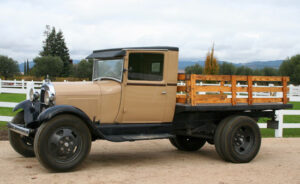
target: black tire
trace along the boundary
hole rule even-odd
[[[227,160],[224,155],[222,148],[221,140],[223,139],[221,135],[222,135],[224,128],[227,123],[232,117],[233,116],[229,116],[229,117],[224,118],[218,125],[215,132],[214,136],[214,140],[215,148],[217,153],[222,159],[227,161]]]
[[[18,153],[25,157],[34,157],[35,155],[33,147],[33,138],[24,136],[9,130],[8,129],[8,133],[9,141],[14,150]],[[25,124],[24,119],[24,111],[20,111],[22,112],[18,112],[11,122],[14,124],[19,124],[23,125]]]
[[[196,151],[200,149],[206,142],[207,141],[203,138],[199,138],[187,136],[183,136],[177,135],[174,137],[169,139],[172,145],[178,149],[178,150],[185,151]]]
[[[260,130],[255,120],[249,117],[245,116],[237,116],[232,118],[227,122],[221,135],[222,139],[221,140],[221,148],[224,154],[225,160],[235,163],[245,163],[249,162],[254,159],[258,152],[260,148],[261,142],[261,137]]]
[[[63,172],[72,170],[80,164],[86,157],[90,151],[91,147],[91,135],[89,130],[85,123],[79,118],[75,116],[71,115],[60,115],[55,117],[47,122],[45,122],[39,127],[35,137],[34,144],[34,149],[36,156],[42,165],[48,169],[55,171]]]

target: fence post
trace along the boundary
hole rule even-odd
[[[277,110],[276,113],[276,120],[280,122],[278,124],[278,129],[275,129],[275,137],[277,138],[281,138],[283,135],[283,114],[281,110]]]
[[[2,81],[0,77],[0,93],[1,95],[2,87]]]
[[[34,84],[31,80],[31,82],[27,82],[26,93],[26,99],[30,99],[30,89],[32,89],[33,88],[34,90]]]
[[[22,79],[22,89],[24,89],[24,79]]]

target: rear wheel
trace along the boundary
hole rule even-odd
[[[226,160],[226,158],[224,156],[224,151],[222,150],[221,141],[224,138],[220,135],[222,135],[223,131],[224,128],[227,123],[232,117],[233,116],[228,116],[230,117],[227,117],[221,121],[218,125],[214,135],[214,139],[215,147],[216,151],[220,157],[224,160]]]
[[[237,116],[228,120],[221,133],[220,145],[219,145],[222,152],[225,160],[230,161],[236,163],[243,163],[250,162],[257,154],[260,148],[261,143],[261,139],[260,130],[255,120],[249,117],[243,116]]]
[[[187,136],[183,136],[177,135],[174,137],[169,139],[172,145],[178,149],[178,150],[187,151],[196,151],[200,149],[206,142],[207,141],[203,138],[199,138]]]
[[[42,165],[49,169],[57,171],[68,171],[76,167],[85,159],[89,152],[91,147],[91,135],[89,129],[81,119],[75,116],[69,115],[60,115],[46,122],[40,126],[37,132],[35,137],[34,148],[35,153],[38,159]]]
[[[14,150],[18,153],[25,157],[33,157],[35,156],[33,148],[33,138],[24,136],[17,133],[9,130],[8,133],[9,141]],[[14,118],[13,117],[12,123],[15,124],[23,125],[25,124],[24,119],[24,111],[20,111],[22,112],[18,112]]]

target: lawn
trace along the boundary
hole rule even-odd
[[[26,95],[24,94],[15,94],[1,93],[0,96],[0,102],[20,102],[26,99]]]
[[[291,128],[289,129],[283,129],[283,136],[286,137],[300,137],[300,129],[295,128]],[[284,123],[300,123],[300,115],[287,115],[285,116],[284,117]],[[267,129],[263,128],[262,130],[261,128],[261,133],[263,137],[274,137],[275,133],[275,130],[273,129]],[[293,110],[300,110],[300,102],[291,102],[289,103],[293,104]],[[259,121],[260,123],[265,122],[269,119],[265,118],[261,118]]]

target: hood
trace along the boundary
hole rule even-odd
[[[87,82],[54,82],[53,84],[55,91],[55,99],[56,97],[55,104],[58,105],[70,105],[78,108],[87,114],[91,120],[101,120],[101,114],[103,114],[103,108],[107,108],[115,104],[113,108],[110,112],[114,111],[118,112],[118,107],[120,95],[121,87],[120,83],[114,81],[108,80],[103,81]]]

